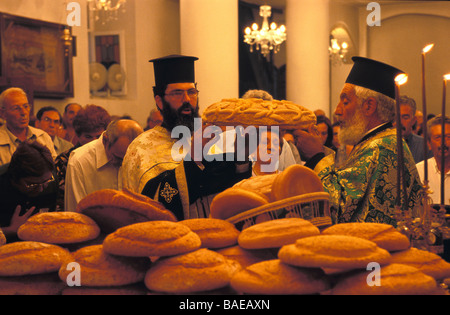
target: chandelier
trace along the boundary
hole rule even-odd
[[[268,19],[271,15],[271,7],[267,5],[262,5],[264,6],[260,6],[260,14],[263,18],[263,22],[262,26],[259,31],[257,23],[253,23],[251,28],[249,27],[245,28],[244,42],[250,45],[250,51],[253,52],[253,46],[256,46],[256,50],[260,50],[265,57],[272,51],[276,54],[279,50],[281,45],[286,39],[286,29],[284,25],[281,25],[278,29],[276,23],[272,22],[269,27]]]
[[[347,61],[348,43],[344,41],[340,44],[339,43],[337,39],[332,36],[330,36],[330,44],[329,49],[330,59],[332,63],[332,64],[336,64],[343,63]]]
[[[95,17],[95,21],[101,20],[103,24],[112,20],[117,20],[117,16],[120,8],[124,11],[124,6],[127,0],[87,0],[89,5],[89,9],[93,12]]]

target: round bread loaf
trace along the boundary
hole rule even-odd
[[[408,250],[396,252],[391,254],[392,258],[390,263],[395,263],[407,265],[414,267],[418,269],[427,275],[431,276],[437,280],[441,280],[450,277],[450,263],[447,262],[438,255],[434,253],[428,251],[422,250],[415,248],[409,248]]]
[[[6,244],[7,241],[5,236],[1,228],[0,229],[0,246]]]
[[[254,191],[264,195],[270,202],[277,201],[272,199],[272,187],[273,183],[278,175],[279,174],[269,174],[266,175],[253,176],[247,179],[242,180],[233,186],[235,188],[239,188],[251,191]]]
[[[281,219],[268,221],[251,226],[243,230],[238,237],[238,242],[240,246],[246,249],[279,248],[282,246],[295,243],[297,239],[321,234],[320,233],[319,229],[310,222],[300,218],[285,218]]]
[[[348,269],[366,268],[368,263],[372,262],[376,262],[382,265],[389,263],[391,257],[388,251],[380,248],[373,242],[358,237],[339,235],[319,235],[299,239],[293,244],[283,246],[278,253],[278,258],[284,263],[300,267]]]
[[[209,249],[228,247],[237,244],[237,239],[240,233],[233,224],[227,221],[219,219],[207,218],[200,218],[196,219],[189,219],[178,222],[186,226],[200,237],[201,241],[201,247],[204,248],[211,248]]]
[[[59,278],[56,272],[42,274],[21,276],[16,276],[0,277],[0,295],[23,295],[58,295],[62,292],[66,285]]]
[[[164,221],[150,221],[148,222],[138,223],[120,228],[106,237],[103,243],[104,249],[107,253],[124,256],[141,257],[156,256],[156,257],[177,255],[199,249],[201,245],[201,241],[200,237],[186,226],[178,222]]]
[[[19,276],[40,274],[58,271],[62,264],[67,260],[71,259],[70,253],[66,250],[56,245],[49,244],[38,242],[25,241],[23,242],[16,242],[7,244],[0,247],[0,276]]]
[[[321,269],[305,268],[300,268],[287,265],[276,259],[273,260],[263,261],[252,265],[236,273],[232,278],[230,282],[232,288],[241,293],[252,294],[278,295],[293,294],[314,294],[330,289],[330,283]]]
[[[408,237],[404,235],[394,228],[392,225],[379,223],[341,223],[329,227],[322,231],[322,234],[327,235],[344,235],[360,237],[374,242],[380,247],[388,251],[396,251],[408,249],[410,245]]]
[[[87,216],[76,212],[49,212],[45,213],[39,213],[29,218],[18,230],[17,235],[21,240],[30,241],[43,242],[53,244],[69,244],[85,242],[97,238],[100,233],[100,229],[96,223],[96,222]]]
[[[225,220],[238,214],[264,205],[270,203],[266,196],[262,194],[255,191],[246,190],[244,189],[231,187],[220,193],[215,196],[210,205],[210,216],[213,218],[221,219]]]
[[[80,201],[77,206],[76,212],[82,213],[92,218],[99,226],[104,233],[109,234],[113,232],[118,228],[136,223],[159,220],[170,221],[178,221],[172,212],[168,210],[160,203],[146,196],[132,192],[126,189],[122,190],[105,189],[91,193]]]
[[[224,256],[228,259],[237,261],[241,266],[243,268],[262,261],[276,259],[276,253],[269,249],[265,249],[247,250],[237,245],[217,250],[216,251]]]
[[[202,117],[203,122],[219,126],[276,126],[287,129],[296,129],[300,127],[305,127],[311,124],[315,124],[317,120],[315,114],[307,108],[285,100],[278,100],[268,101],[256,98],[242,99],[232,98],[234,99],[224,99],[207,107],[204,111]]]
[[[272,200],[280,200],[305,194],[324,191],[323,185],[317,174],[309,168],[299,164],[295,164],[286,168],[283,172],[279,173],[272,186]]]
[[[228,260],[222,255],[214,251],[207,249],[200,249],[193,252],[181,255],[161,259],[155,262],[148,271],[145,278],[145,284],[149,290],[158,292],[177,293],[189,293],[213,290],[222,288],[228,285],[233,274],[241,268],[239,264],[232,260]]]
[[[369,271],[357,272],[353,274],[347,275],[338,281],[331,291],[332,295],[435,295],[438,290],[436,282],[433,278],[421,272],[416,268],[410,266],[399,264],[390,264],[380,268],[380,281],[379,285],[369,285],[368,281]]]
[[[102,245],[93,245],[81,249],[73,253],[73,260],[63,264],[59,270],[59,278],[66,283],[68,279],[75,282],[77,275],[74,275],[74,267],[68,264],[74,262],[79,263],[79,278],[81,286],[119,286],[136,283],[143,280],[146,272],[151,264],[149,258],[137,258],[123,257],[110,255],[104,252]]]

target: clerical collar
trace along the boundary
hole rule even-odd
[[[374,128],[367,132],[363,138],[357,143],[357,145],[363,142],[381,132],[385,130],[393,127],[392,122],[388,122]]]

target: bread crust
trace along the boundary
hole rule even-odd
[[[450,277],[450,263],[447,262],[438,255],[434,253],[427,251],[418,249],[413,247],[406,250],[392,253],[392,258],[391,263],[397,263],[407,265],[414,267],[418,269],[422,272],[436,279],[437,280],[441,280]]]
[[[218,248],[222,248],[230,246],[237,244],[237,240],[240,233],[233,224],[227,221],[219,219],[209,218],[200,218],[196,219],[190,219],[181,221],[178,223],[185,225],[189,228],[200,237],[201,241],[201,247],[213,249]]]
[[[82,213],[89,216],[97,222],[103,232],[108,234],[113,232],[118,228],[132,224],[142,222],[160,220],[177,222],[175,215],[160,203],[146,196],[132,192],[126,189],[121,191],[112,189],[104,189],[92,193],[81,200],[77,206],[76,212]]]
[[[268,221],[251,226],[242,231],[238,238],[238,242],[240,246],[246,249],[278,248],[282,247],[282,246],[295,243],[297,239],[310,236],[319,235],[320,233],[319,229],[310,222],[300,218],[284,218],[282,219]]]
[[[275,295],[294,294],[314,294],[330,289],[330,282],[321,269],[305,268],[297,268],[283,263],[278,259],[274,259],[260,262],[252,265],[236,273],[232,278],[230,283],[233,289],[241,293],[252,294],[271,294]]]
[[[346,235],[360,237],[375,242],[378,246],[391,252],[408,249],[410,245],[409,239],[404,235],[395,229],[392,225],[379,223],[361,223],[343,223],[334,225],[323,230],[321,234],[328,235]]]
[[[29,218],[18,230],[17,235],[21,240],[30,241],[43,242],[53,244],[69,244],[85,242],[92,240],[98,237],[100,233],[100,229],[94,220],[84,214],[72,212],[49,212],[37,214]]]
[[[4,243],[5,245],[7,241],[5,236],[1,228],[0,229],[0,246],[4,245]]]
[[[213,104],[206,108],[202,116],[203,122],[213,124],[219,126],[276,126],[287,129],[296,129],[300,127],[304,127],[316,123],[317,119],[313,112],[302,106],[286,100],[277,100],[269,101],[253,98],[245,99],[231,98],[229,99],[224,99],[219,102]]]
[[[28,241],[16,242],[7,244],[0,247],[0,276],[16,276],[33,275],[53,272],[58,271],[61,266],[67,259],[71,259],[70,253],[65,249],[59,246],[40,242]]]
[[[317,192],[323,192],[324,190],[321,180],[315,172],[307,167],[298,164],[294,164],[286,168],[283,172],[279,173],[277,177],[273,183],[271,192],[272,196],[271,200],[281,200],[292,197]]]
[[[138,223],[123,227],[108,235],[103,242],[104,250],[109,254],[134,257],[138,257],[157,256],[155,257],[177,255],[198,249],[201,245],[201,241],[200,237],[186,226],[178,222],[164,221],[150,221],[148,222]]]
[[[331,290],[331,294],[336,295],[417,295],[436,294],[437,288],[436,281],[431,277],[421,272],[416,268],[410,266],[399,264],[390,264],[385,266],[381,267],[380,274],[380,285],[368,285],[367,279],[368,275],[368,271],[362,272],[356,272],[342,277]]]
[[[255,191],[246,190],[241,188],[231,187],[220,193],[216,195],[211,203],[210,208],[210,217],[225,220],[238,214],[264,205],[270,203],[266,196]]]
[[[208,249],[200,249],[189,253],[158,260],[148,271],[145,278],[145,284],[149,290],[158,292],[177,293],[189,293],[213,290],[225,287],[228,285],[233,274],[241,268],[237,262],[228,260],[222,255]]]
[[[67,261],[62,265],[58,273],[61,280],[66,282],[72,271],[67,265],[71,262],[77,262],[80,266],[80,273],[81,286],[119,286],[131,284],[139,282],[143,280],[146,272],[150,266],[151,263],[149,258],[135,258],[116,256],[110,255],[104,251],[102,245],[95,245],[85,247],[73,253],[73,261]]]
[[[361,238],[341,235],[318,235],[299,239],[293,244],[283,246],[278,253],[278,257],[283,263],[301,267],[344,269],[366,268],[368,263],[372,262],[376,262],[382,265],[389,263],[391,256],[388,251],[380,248],[373,242]]]

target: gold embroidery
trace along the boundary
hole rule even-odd
[[[178,191],[170,186],[169,183],[166,182],[164,188],[160,193],[161,196],[164,197],[167,203],[171,203],[173,196],[177,195],[178,193]]]

